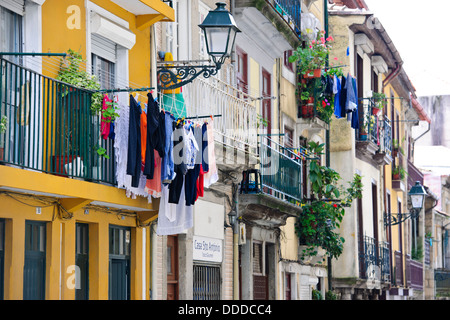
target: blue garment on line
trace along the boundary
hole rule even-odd
[[[341,93],[341,83],[338,77],[334,75],[334,79],[336,83],[337,89],[337,93],[335,94],[334,107],[334,114],[337,118],[341,118],[341,116],[342,108],[340,99]]]
[[[359,129],[359,122],[358,103],[358,97],[357,92],[358,92],[356,79],[352,77],[351,80],[352,85],[355,96],[356,102],[356,108],[352,111],[351,115],[352,115],[351,123],[351,127],[355,129]]]
[[[165,113],[165,136],[164,157],[162,158],[161,173],[161,179],[162,183],[167,184],[171,182],[175,177],[174,165],[173,150],[173,123],[175,119],[173,115],[169,113]]]

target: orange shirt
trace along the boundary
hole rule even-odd
[[[146,113],[142,110],[140,118],[140,122],[141,142],[141,156],[142,166],[146,165],[145,164],[146,143],[147,139],[147,117]]]

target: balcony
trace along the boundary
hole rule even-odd
[[[434,275],[436,291],[436,297],[450,297],[450,270],[446,269],[435,269],[435,273]]]
[[[319,99],[322,95],[325,89],[320,77],[316,78],[302,78],[298,80],[303,84],[297,88],[300,95],[301,93],[301,89],[305,84],[308,92],[312,95],[309,100],[302,100],[300,96],[298,98],[299,103],[297,116],[300,120],[300,124],[307,124],[313,128],[322,129],[329,129],[329,125],[331,120],[331,117],[333,106],[327,106],[325,101],[322,102],[323,99]],[[300,74],[299,77],[303,77]]]
[[[245,166],[246,167],[257,162],[257,132],[258,128],[257,111],[249,96],[227,83],[215,77],[207,79],[196,79],[183,87],[183,93],[185,104],[187,117],[194,119],[199,116],[203,116],[217,115],[214,119],[215,140],[221,147],[216,149],[217,160],[219,165],[227,166],[241,172]]]
[[[413,289],[418,290],[423,290],[423,266],[422,262],[416,261],[411,259],[410,255],[406,255],[406,278],[407,286]]]
[[[257,1],[249,0],[236,0],[234,5],[235,9],[234,16],[241,30],[256,37],[262,41],[261,46],[268,45],[274,50],[278,50],[282,53],[290,48],[285,47],[284,43],[287,41],[291,47],[295,48],[299,46],[301,42],[301,1],[293,0],[261,0]],[[279,38],[280,34],[284,39]]]
[[[103,140],[100,134],[101,121],[99,116],[92,115],[90,109],[91,98],[92,92],[71,86],[40,74],[4,59],[0,59],[0,67],[2,74],[0,81],[0,115],[7,118],[7,127],[5,132],[0,135],[0,162],[4,164],[66,177],[110,184],[115,185],[114,147],[111,139]]]
[[[303,173],[302,156],[293,152],[290,148],[286,148],[273,141],[266,136],[260,136],[259,152],[260,170],[256,169],[244,171],[240,192],[240,210],[244,218],[252,220],[259,220],[259,222],[265,224],[269,223],[273,225],[283,225],[288,217],[293,217],[297,215],[301,209],[300,204],[302,197],[302,185]]]
[[[374,238],[367,236],[362,236],[359,240],[359,261],[360,279],[377,280],[383,283],[387,283],[390,282],[391,275],[390,268],[390,256],[389,243],[385,242],[377,242]]]
[[[392,129],[389,118],[384,115],[376,113],[375,102],[373,98],[360,98],[359,117],[360,129],[356,133],[356,144],[357,154],[360,158],[370,162],[376,165],[386,165],[392,163]]]

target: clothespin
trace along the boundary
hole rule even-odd
[[[213,117],[214,116],[210,115],[211,120],[213,121]]]

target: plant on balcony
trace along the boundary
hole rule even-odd
[[[407,172],[404,168],[400,166],[396,166],[392,171],[392,175],[393,175],[392,179],[395,180],[402,180],[406,177],[407,173]]]
[[[331,257],[338,257],[342,254],[344,240],[335,229],[339,228],[345,213],[345,207],[349,206],[355,198],[360,198],[362,195],[362,189],[361,176],[355,174],[353,181],[349,182],[349,186],[345,189],[343,185],[339,185],[341,178],[338,172],[326,166],[320,166],[318,162],[314,160],[310,162],[309,178],[311,185],[311,199],[302,203],[302,212],[299,216],[296,222],[296,232],[301,244],[307,247],[302,251],[302,259],[307,256],[316,256],[318,252],[318,248],[325,250],[327,255]],[[309,142],[309,151],[317,155],[323,153],[324,144],[320,144],[313,142]]]
[[[325,296],[325,300],[337,300],[338,297],[337,294],[333,291],[330,290],[326,292]]]
[[[422,238],[418,236],[417,247],[415,247],[413,246],[411,250],[411,259],[415,260],[416,261],[420,261],[422,260],[424,256]]]
[[[400,145],[398,140],[397,139],[393,139],[392,142],[392,148],[393,148],[392,152],[394,157],[396,157],[399,151],[403,156],[405,154],[403,149]],[[402,141],[406,140],[405,139],[404,137]]]
[[[57,80],[61,81],[80,88],[92,90],[100,90],[100,84],[96,76],[91,74],[85,70],[81,70],[81,63],[86,62],[82,57],[81,53],[75,51],[71,49],[67,50],[67,55],[66,59],[62,59],[60,63],[60,69],[57,76]],[[97,92],[92,94],[91,103],[90,108],[93,114],[100,114],[102,110],[102,94]]]
[[[313,289],[312,292],[312,300],[323,300],[322,294],[319,290]]]
[[[0,121],[0,134],[3,134],[7,129],[7,124],[8,120],[6,116],[4,115],[3,115]],[[0,160],[3,160],[4,156],[4,148],[2,147],[0,147]]]
[[[289,62],[293,63],[298,61],[297,68],[297,73],[303,76],[308,78],[321,76],[321,69],[325,67],[331,48],[330,42],[334,40],[331,36],[325,39],[324,35],[325,31],[322,30],[317,36],[316,40],[308,41],[304,47],[298,47],[289,58]],[[315,72],[315,74],[313,70],[320,70]]]
[[[377,115],[379,111],[385,107],[386,103],[386,96],[384,93],[374,92],[372,94],[373,105],[372,108],[372,113],[375,115]]]
[[[4,133],[7,129],[7,124],[8,120],[6,116],[4,115],[3,115],[0,121],[0,134]]]

